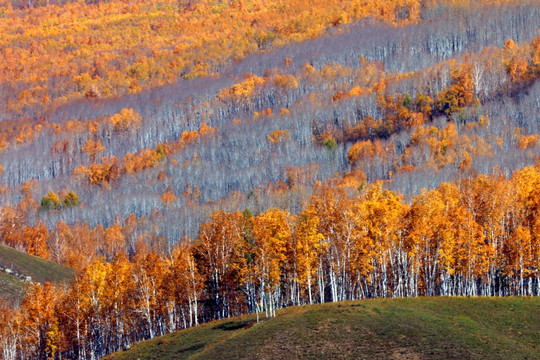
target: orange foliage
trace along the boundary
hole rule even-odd
[[[106,97],[140,92],[143,86],[153,86],[165,84],[178,77],[191,78],[212,74],[218,65],[257,51],[283,45],[289,42],[312,38],[324,32],[326,28],[369,17],[396,23],[409,23],[418,21],[419,1],[411,0],[405,3],[397,0],[358,2],[318,1],[313,4],[298,0],[284,2],[274,1],[265,2],[264,6],[256,2],[247,2],[240,6],[208,0],[199,1],[184,8],[179,2],[170,0],[164,2],[127,3],[117,0],[104,3],[92,4],[69,2],[61,6],[49,6],[12,12],[24,15],[4,17],[0,30],[5,36],[1,42],[0,77],[14,84],[17,90],[14,100],[1,99],[13,113],[42,112],[46,109],[78,98]],[[236,96],[245,96],[250,89],[240,85],[231,92]],[[14,59],[24,63],[22,76],[20,67],[13,63]],[[398,8],[407,8],[405,12],[397,12]],[[404,18],[395,15],[399,13],[408,15]],[[302,15],[307,11],[311,12],[309,17]],[[229,21],[235,18],[234,27]],[[4,12],[11,12],[2,6]],[[83,16],[87,21],[79,21]]]
[[[267,136],[267,140],[272,144],[275,144],[287,141],[289,138],[288,130],[274,130],[271,134]]]
[[[177,197],[175,195],[173,190],[169,188],[167,192],[162,194],[161,199],[162,203],[167,206],[171,206],[172,203],[176,201],[177,201]]]
[[[140,126],[141,120],[140,115],[134,112],[133,109],[129,109],[123,108],[120,113],[111,116],[107,119],[112,125],[115,132],[119,133],[129,131],[135,131]]]

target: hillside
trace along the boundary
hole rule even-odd
[[[26,292],[27,285],[24,281],[13,275],[7,273],[3,271],[0,271],[0,300],[5,300],[8,304],[13,305],[19,304]]]
[[[26,291],[27,284],[22,277],[30,276],[33,282],[43,283],[48,282],[59,285],[69,286],[75,275],[73,269],[43,259],[38,257],[21,252],[6,246],[0,245],[0,266],[4,269],[9,269],[13,272],[0,271],[0,297],[12,304],[17,303],[22,299]],[[20,276],[14,276],[15,273]]]
[[[0,274],[4,295],[12,304],[0,309],[0,353],[6,358],[97,359],[143,341],[219,319],[258,314],[276,317],[276,309],[296,307],[275,320],[248,328],[247,334],[295,316],[303,305],[379,298],[540,296],[540,2],[534,0],[203,0],[0,0],[0,245],[0,264],[23,275]],[[417,349],[396,343],[396,348],[420,357],[440,344],[423,339]],[[278,346],[259,344],[269,357],[279,357],[281,342],[270,337]],[[209,338],[235,333],[231,340],[241,340],[242,331],[208,331]],[[393,343],[374,324],[375,344]],[[461,352],[444,354],[457,357],[482,351],[471,345]],[[297,329],[307,337],[318,338],[312,330]],[[412,301],[411,313],[424,320]],[[26,289],[27,275],[38,283]],[[347,349],[338,339],[330,339],[339,348]],[[204,351],[222,351],[218,344]]]
[[[280,311],[276,317],[254,324],[253,316],[216,321],[137,344],[132,349],[109,356],[109,360],[134,359],[332,359],[373,358],[406,359],[534,359],[538,356],[540,335],[540,298],[413,298],[346,302],[290,308]]]

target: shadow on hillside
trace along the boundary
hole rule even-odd
[[[225,331],[233,331],[245,328],[249,328],[254,325],[252,324],[255,322],[235,322],[231,321],[226,323],[220,324],[214,327],[213,328],[213,329],[217,329]]]
[[[194,353],[203,348],[204,348],[205,344],[201,343],[190,346],[191,347],[186,348],[183,348],[178,351],[178,353]]]

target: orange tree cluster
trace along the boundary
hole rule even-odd
[[[356,1],[276,1],[272,0],[258,1],[243,0],[235,1],[202,0],[198,1],[115,1],[88,4],[81,2],[70,2],[60,6],[52,5],[31,9],[15,10],[8,1],[0,1],[0,32],[4,35],[0,41],[0,101],[9,114],[35,116],[52,107],[83,97],[106,97],[140,92],[143,87],[161,85],[179,78],[191,78],[209,75],[225,64],[249,54],[292,42],[313,38],[323,33],[325,29],[369,16],[391,22],[416,22],[419,18],[420,2],[416,0]],[[407,14],[404,19],[398,14]]]
[[[452,295],[473,296],[538,295],[540,291],[540,217],[540,167],[529,167],[515,172],[511,178],[483,175],[443,184],[435,190],[422,192],[407,203],[399,194],[383,189],[380,183],[365,187],[362,178],[353,174],[346,179],[316,186],[312,199],[300,213],[294,215],[284,210],[273,208],[254,216],[249,212],[216,212],[200,229],[197,240],[183,239],[170,253],[156,250],[139,241],[134,252],[128,257],[123,248],[127,230],[117,224],[106,230],[77,228],[59,224],[55,233],[49,234],[42,226],[43,238],[49,237],[49,245],[71,239],[73,243],[92,248],[108,242],[106,251],[84,252],[85,264],[79,264],[80,273],[68,289],[55,289],[49,284],[33,286],[18,311],[2,314],[6,319],[0,326],[3,351],[13,351],[20,357],[77,358],[93,358],[121,349],[134,342],[197,324],[202,321],[252,312],[270,317],[276,310],[285,306],[322,302],[379,297]],[[6,239],[6,229],[2,227],[2,239]],[[98,237],[107,238],[107,242],[97,242]]]
[[[102,157],[100,163],[95,162],[96,159],[95,152],[102,152],[104,148],[99,141],[95,143],[93,139],[89,139],[83,150],[87,151],[92,162],[89,167],[81,165],[73,171],[75,175],[81,175],[86,178],[89,184],[102,185],[108,185],[123,174],[132,174],[147,168],[155,167],[166,156],[182,149],[189,144],[194,142],[197,138],[211,136],[215,134],[214,128],[202,123],[200,129],[182,133],[181,137],[177,141],[161,143],[153,150],[146,148],[141,150],[136,153],[129,153],[124,156],[120,162],[115,156],[106,157]]]
[[[387,138],[392,134],[405,130],[412,129],[429,121],[438,116],[445,116],[450,119],[458,115],[458,119],[465,116],[463,112],[466,108],[480,103],[480,98],[486,90],[482,88],[479,70],[497,73],[509,79],[498,90],[500,94],[509,95],[520,87],[526,86],[537,80],[540,75],[540,37],[536,37],[530,43],[519,47],[512,40],[508,40],[502,49],[485,49],[480,53],[464,56],[459,63],[454,59],[431,68],[422,70],[415,74],[386,74],[380,70],[373,69],[377,75],[377,80],[369,87],[354,86],[347,91],[338,91],[331,97],[335,102],[351,96],[360,96],[366,93],[376,92],[379,98],[379,107],[383,115],[383,119],[374,119],[368,116],[355,124],[344,128],[342,133],[337,134],[338,139],[347,141],[364,140],[378,138]],[[395,83],[407,78],[417,77],[422,72],[428,72],[427,77],[435,78],[442,65],[449,66],[451,70],[449,84],[440,92],[433,94],[419,92],[412,98],[408,93],[392,95],[387,93],[386,89],[390,83]],[[343,72],[338,72],[337,77],[344,77]],[[373,66],[368,63],[367,71]]]

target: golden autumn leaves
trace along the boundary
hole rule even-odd
[[[92,4],[68,3],[61,6],[46,6],[24,10],[14,9],[9,1],[0,3],[1,14],[5,14],[0,31],[4,36],[0,43],[1,55],[0,74],[16,95],[12,98],[3,97],[0,101],[12,114],[39,116],[51,108],[85,97],[89,98],[118,96],[140,92],[143,88],[167,84],[179,78],[189,79],[211,75],[228,62],[241,59],[249,54],[286,44],[316,37],[329,28],[368,17],[396,23],[414,23],[419,20],[420,3],[416,0],[403,1],[319,1],[308,4],[303,1],[267,1],[263,3],[256,1],[226,2],[203,0],[184,7],[176,1],[126,3],[119,1]]]
[[[215,135],[215,129],[203,122],[198,130],[184,131],[177,141],[159,143],[154,149],[144,148],[135,153],[127,153],[120,161],[114,156],[105,156],[98,160],[100,155],[106,150],[99,139],[95,140],[97,131],[102,132],[112,131],[118,136],[128,132],[136,132],[141,122],[141,116],[132,109],[125,109],[104,119],[99,119],[95,122],[89,121],[87,125],[90,133],[87,141],[80,151],[88,155],[89,166],[81,165],[74,170],[73,175],[81,175],[87,180],[89,184],[109,186],[111,182],[125,174],[133,174],[145,169],[154,167],[167,156],[182,149],[200,137],[209,137]]]
[[[74,257],[61,257],[60,261],[82,269],[68,290],[55,289],[50,285],[35,285],[18,312],[10,315],[0,329],[4,337],[14,336],[27,354],[47,353],[52,356],[58,352],[84,357],[94,354],[98,356],[123,348],[136,341],[198,324],[202,320],[253,312],[274,316],[276,309],[291,305],[376,297],[452,295],[528,295],[536,293],[540,266],[539,209],[540,170],[532,167],[518,171],[510,178],[482,175],[445,184],[416,196],[410,202],[393,192],[384,190],[381,183],[365,186],[361,175],[324,185],[318,184],[309,203],[296,215],[275,207],[254,216],[247,209],[244,213],[219,211],[201,225],[198,237],[193,241],[185,239],[171,249],[156,244],[151,247],[139,240],[129,257],[125,251],[132,224],[116,224],[106,229],[87,229],[58,224],[56,232],[49,234],[43,226],[44,238],[72,239],[74,251],[78,244],[90,247]],[[86,255],[83,263],[69,263]],[[6,239],[7,229],[1,228]]]

